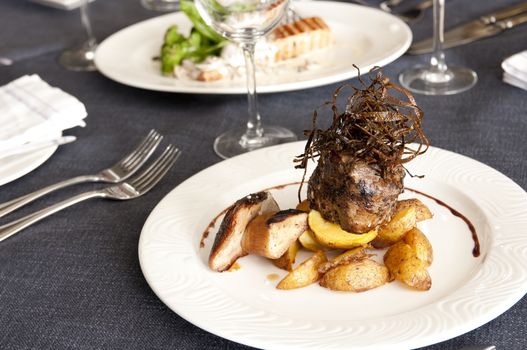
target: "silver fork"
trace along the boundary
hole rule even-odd
[[[0,218],[33,201],[47,194],[59,189],[76,184],[91,182],[117,183],[127,179],[137,171],[147,160],[153,153],[162,140],[163,136],[153,129],[148,134],[135,149],[112,166],[97,173],[92,175],[85,175],[76,177],[48,186],[36,191],[4,203],[0,205]]]
[[[162,154],[161,156],[144,171],[130,180],[101,189],[82,193],[17,220],[13,222],[0,227],[0,241],[9,237],[48,216],[72,205],[93,198],[103,198],[117,200],[127,200],[136,198],[146,193],[154,187],[164,176],[177,160],[181,153],[178,149],[171,145],[169,145]]]

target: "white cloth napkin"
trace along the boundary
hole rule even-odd
[[[503,61],[502,66],[504,72],[503,76],[503,80],[507,83],[525,90],[527,90],[527,50],[526,50],[509,57]]]
[[[62,131],[77,126],[85,126],[84,118],[88,115],[84,105],[76,98],[57,88],[50,86],[37,75],[26,75],[7,84],[0,88],[0,154],[18,147],[32,143],[51,140],[59,136]]]

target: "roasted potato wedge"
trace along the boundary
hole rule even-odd
[[[322,251],[318,251],[310,258],[301,263],[301,264],[282,279],[278,284],[276,288],[286,290],[301,288],[316,282],[318,281],[321,275],[318,271],[320,265],[326,262],[327,260],[325,253]]]
[[[371,256],[364,251],[367,246],[359,246],[361,247],[356,247],[346,251],[337,256],[333,258],[329,261],[321,265],[319,269],[319,273],[325,273],[332,268],[339,265],[343,265],[348,264],[352,262],[360,261],[366,259]]]
[[[299,237],[299,241],[302,246],[307,249],[311,251],[316,252],[320,250],[327,250],[327,247],[324,246],[317,241],[312,230],[308,229]]]
[[[430,242],[424,234],[424,233],[417,228],[413,228],[413,229],[407,232],[403,238],[403,241],[412,247],[417,258],[425,263],[427,267],[431,265],[433,260],[433,251],[432,246]]]
[[[381,286],[389,281],[389,273],[387,267],[372,260],[368,259],[365,259],[360,261],[354,261],[345,265],[339,265],[331,269],[325,273],[320,282],[321,286],[332,290],[343,291],[362,292]]]
[[[316,252],[319,250],[325,250],[326,248],[319,243],[316,239],[312,231],[308,228],[299,238],[300,244],[305,248],[311,251]],[[309,213],[310,209],[309,205],[309,201],[306,199],[298,204],[295,209]]]
[[[402,239],[404,234],[416,226],[416,209],[410,206],[397,211],[391,220],[386,224],[381,226],[377,236],[372,243],[375,248],[384,248],[389,246]]]
[[[421,260],[416,256],[415,251],[412,247],[403,241],[400,241],[391,246],[386,253],[384,257],[384,262],[392,277],[415,289],[425,291],[431,289],[431,278],[426,268],[427,266],[425,262]]]
[[[373,230],[363,234],[356,234],[345,231],[337,224],[328,221],[323,218],[319,212],[315,210],[310,210],[308,218],[309,228],[312,230],[317,241],[326,246],[333,248],[349,249],[366,244],[373,240],[377,235],[377,231]]]
[[[299,242],[297,241],[293,242],[288,249],[280,258],[272,260],[273,264],[278,267],[285,270],[290,271],[292,271],[294,262],[295,262],[296,256],[301,247]]]
[[[416,218],[417,222],[429,219],[433,217],[432,213],[427,206],[418,199],[414,198],[409,199],[401,200],[397,202],[396,210],[397,212],[409,207],[415,208],[416,214]]]

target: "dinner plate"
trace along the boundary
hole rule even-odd
[[[324,1],[299,1],[294,4],[296,13],[304,17],[319,16],[325,20],[335,34],[336,42],[332,48],[315,52],[308,56],[293,60],[274,69],[260,74],[257,79],[259,93],[267,93],[303,89],[332,83],[354,77],[358,74],[353,64],[365,72],[373,67],[386,65],[401,56],[408,48],[412,40],[412,35],[408,26],[396,17],[376,9],[352,4]],[[159,62],[153,60],[159,53],[164,33],[170,25],[175,24],[185,33],[190,31],[191,23],[183,13],[177,12],[140,22],[124,29],[112,35],[100,44],[96,53],[95,62],[99,71],[109,78],[123,84],[150,90],[185,93],[228,94],[246,94],[245,80],[241,77],[213,82],[202,82],[161,76]],[[313,69],[301,70],[294,68],[300,66],[307,57]]]
[[[44,149],[28,153],[9,156],[9,157],[0,158],[0,186],[15,180],[27,174],[37,168],[53,155],[53,153],[57,150],[58,146],[52,146]],[[62,133],[59,132],[51,138],[56,138],[60,137]]]
[[[481,253],[479,257],[473,257],[474,242],[467,224],[448,209],[427,197],[405,190],[404,197],[417,197],[430,207],[434,218],[418,224],[430,240],[434,250],[434,261],[429,270],[432,280],[432,288],[425,292],[411,290],[397,281],[363,293],[334,292],[314,284],[301,289],[285,291],[275,289],[277,281],[270,278],[274,273],[282,277],[287,274],[262,257],[248,256],[238,260],[239,270],[221,273],[211,271],[206,264],[218,222],[200,247],[202,234],[216,215],[245,195],[270,188],[282,209],[294,207],[297,203],[298,182],[302,177],[302,170],[293,169],[293,157],[302,153],[305,142],[296,142],[259,150],[221,162],[193,176],[175,188],[155,207],[144,225],[139,242],[139,259],[144,276],[155,293],[172,310],[193,324],[219,336],[254,347],[278,349],[372,349],[415,348],[443,341],[474,329],[498,316],[523,297],[527,291],[527,268],[524,261],[527,251],[527,194],[515,183],[499,172],[470,158],[434,147],[407,165],[411,174],[426,175],[422,179],[406,176],[405,185],[441,200],[465,216],[475,227],[480,243]],[[303,253],[298,260],[306,258],[309,254]]]

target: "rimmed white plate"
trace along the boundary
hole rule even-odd
[[[57,150],[58,146],[52,146],[47,148],[29,153],[0,158],[0,186],[15,180],[27,174],[37,168],[53,155],[53,153]],[[59,132],[52,138],[60,137],[61,132]]]
[[[218,225],[212,230],[204,248],[200,248],[201,235],[213,217],[242,196],[271,187],[301,180],[302,172],[293,168],[292,157],[302,153],[305,142],[297,142],[260,150],[221,162],[193,176],[178,186],[157,205],[145,223],[139,242],[139,260],[146,280],[161,300],[176,313],[197,326],[222,337],[255,347],[278,349],[372,349],[415,348],[439,342],[467,332],[491,320],[507,310],[527,293],[527,268],[524,260],[527,255],[527,194],[516,184],[498,171],[467,157],[433,147],[424,155],[409,163],[410,173],[427,175],[422,179],[406,177],[405,185],[424,192],[444,201],[467,217],[475,226],[481,245],[481,255],[476,258],[472,256],[473,241],[467,225],[447,209],[429,198],[405,192],[405,197],[416,196],[428,205],[434,214],[433,219],[420,223],[420,227],[430,239],[434,250],[434,262],[429,271],[432,277],[432,289],[426,292],[419,292],[405,288],[400,282],[394,282],[377,289],[361,293],[332,292],[315,284],[298,290],[282,291],[275,289],[276,281],[268,280],[270,274],[286,275],[263,258],[250,256],[239,259],[240,270],[218,274],[207,267],[207,257]],[[287,186],[272,192],[282,208],[292,208],[296,203],[296,186]]]
[[[315,69],[298,72],[290,69],[276,70],[272,73],[258,78],[258,92],[263,93],[297,90],[329,84],[357,76],[357,70],[351,65],[356,64],[364,73],[373,67],[386,65],[401,56],[411,44],[412,36],[410,29],[405,23],[396,17],[376,9],[345,3],[325,1],[302,1],[295,3],[295,11],[304,17],[319,16],[327,22],[336,36],[336,45],[330,49],[322,50],[309,56],[310,60],[321,62]],[[191,23],[183,13],[178,12],[139,22],[112,35],[98,46],[95,62],[99,71],[109,78],[123,84],[144,89],[170,92],[216,94],[241,94],[246,93],[245,83],[243,79],[202,82],[178,79],[161,76],[159,63],[152,60],[153,56],[158,56],[164,32],[171,24],[177,24],[183,33],[190,31]]]

